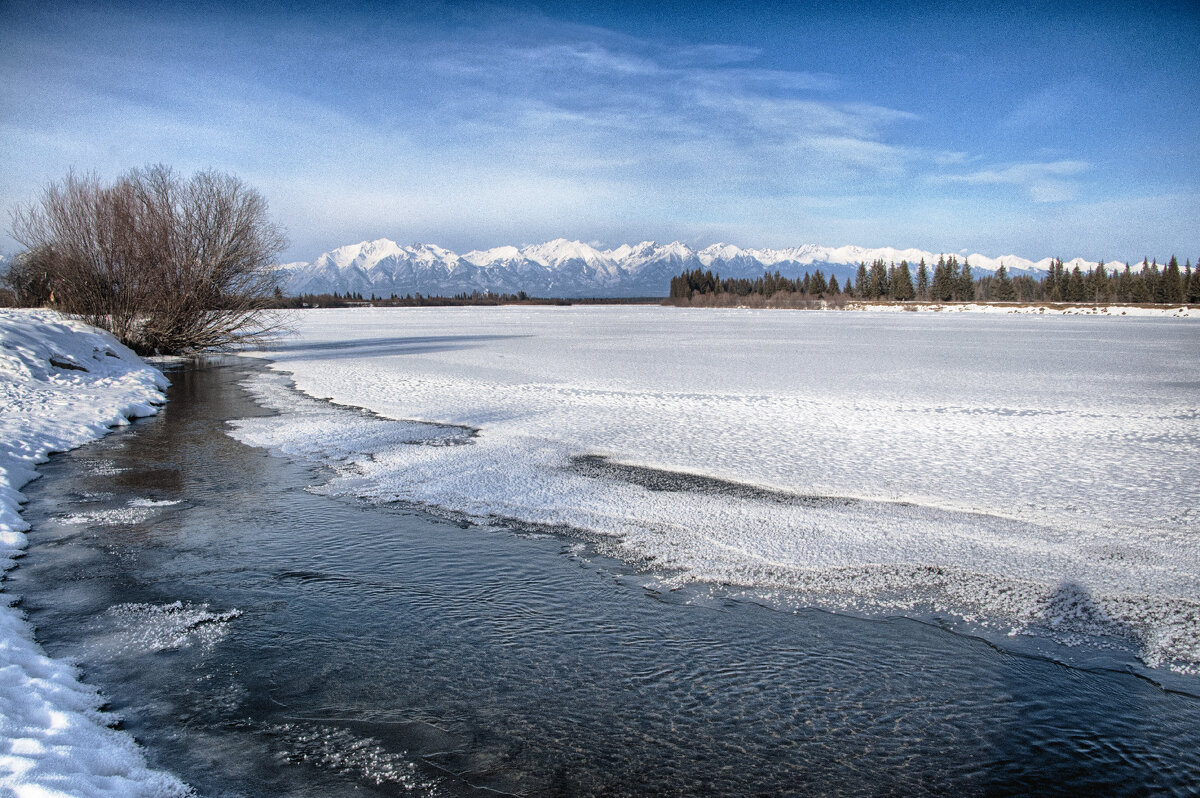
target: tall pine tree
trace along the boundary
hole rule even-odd
[[[970,264],[968,259],[964,258],[961,275],[960,274],[958,294],[961,300],[966,301],[974,301],[975,297],[975,284]]]
[[[1164,270],[1162,278],[1162,301],[1168,303],[1180,303],[1183,297],[1182,280],[1177,259],[1173,254]]]
[[[892,281],[892,294],[895,299],[899,301],[909,301],[915,298],[915,292],[913,287],[912,278],[907,261],[903,259],[900,264],[896,269]]]
[[[1009,276],[1005,265],[1001,262],[993,277],[991,284],[991,288],[990,299],[997,301],[1013,301],[1015,298],[1015,290],[1012,281]]]
[[[818,269],[813,275],[809,285],[809,292],[818,296],[823,296],[828,290],[828,285],[822,271]]]
[[[954,276],[951,271],[949,264],[944,256],[940,256],[935,269],[931,289],[931,298],[935,301],[941,302],[950,301],[954,295]],[[950,260],[953,261],[953,255]]]

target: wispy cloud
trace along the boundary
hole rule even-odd
[[[527,7],[398,4],[395,8],[331,14],[321,19],[219,6],[202,15],[183,6],[74,7],[70,15],[48,3],[13,0],[0,11],[0,140],[8,157],[0,176],[0,216],[72,167],[113,175],[129,167],[162,160],[186,171],[210,166],[238,173],[264,190],[295,239],[291,257],[305,257],[354,237],[426,238],[460,250],[562,235],[599,240],[649,237],[736,238],[749,245],[788,245],[807,240],[954,249],[977,244],[950,235],[984,228],[1006,211],[1042,235],[1036,218],[1115,195],[1114,165],[1131,162],[1096,148],[1078,125],[1088,84],[1047,78],[1048,88],[1023,86],[987,108],[945,108],[980,92],[943,79],[923,88],[929,55],[916,67],[900,49],[861,69],[811,17],[804,46],[726,43],[713,31],[701,43],[565,22]],[[1071,128],[1069,135],[1042,135],[1048,123]],[[1155,142],[1184,127],[1162,125]]]
[[[1011,185],[1026,190],[1033,201],[1041,203],[1065,202],[1074,199],[1079,191],[1077,178],[1093,168],[1087,162],[1075,160],[1060,160],[1051,162],[1037,162],[1013,164],[1000,168],[985,169],[963,174],[947,174],[932,178],[936,182],[975,185]]]
[[[441,214],[449,206],[461,208],[461,225],[494,224],[506,214],[556,220],[568,235],[621,206],[624,217],[695,219],[714,224],[717,212],[748,215],[763,197],[807,196],[901,176],[925,156],[892,135],[917,117],[905,110],[861,101],[838,79],[824,72],[764,67],[756,48],[719,45],[669,44],[596,28],[503,12],[490,22],[451,29],[435,25],[398,30],[292,29],[265,36],[253,51],[229,44],[217,27],[195,29],[174,59],[146,60],[137,46],[114,48],[108,38],[80,33],[78,46],[48,67],[28,66],[38,97],[22,99],[20,85],[6,93],[14,111],[7,124],[23,148],[36,151],[35,131],[55,130],[55,154],[44,160],[106,170],[160,159],[187,168],[214,165],[268,181],[283,208],[308,209],[315,200],[286,195],[310,190],[314,177],[327,182],[323,195],[337,198],[318,219],[300,222],[305,229],[395,215],[394,227]],[[24,43],[23,65],[42,64],[50,43],[34,39]],[[140,33],[147,38],[163,33],[150,22]],[[574,220],[555,209],[572,209]]]
[[[1078,78],[1073,78],[1054,82],[1048,86],[1021,98],[1012,110],[1000,118],[999,123],[1007,131],[1020,134],[1035,133],[1040,129],[1053,128],[1064,126],[1076,127],[1085,119],[1087,124],[1101,124],[1105,122],[1113,104],[1111,95],[1092,82]]]

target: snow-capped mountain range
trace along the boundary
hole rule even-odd
[[[843,281],[854,276],[859,263],[909,261],[915,278],[916,265],[923,258],[932,270],[940,255],[915,249],[805,246],[785,249],[744,249],[728,244],[716,244],[697,250],[679,242],[660,244],[649,241],[602,251],[582,242],[561,239],[524,247],[504,246],[460,255],[429,243],[402,246],[386,238],[339,247],[308,263],[292,263],[279,266],[281,281],[286,294],[352,293],[385,298],[393,294],[451,295],[470,292],[513,293],[523,292],[538,297],[666,297],[671,278],[686,269],[708,268],[724,277],[758,277],[769,270],[793,278],[818,269]],[[989,257],[976,253],[965,257],[977,274],[991,273],[1003,263],[1011,274],[1042,274],[1053,260],[1048,258],[1035,262],[1015,256]],[[1076,258],[1065,266],[1089,269],[1097,264]]]

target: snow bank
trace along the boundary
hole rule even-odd
[[[1165,306],[1084,304],[1076,305],[1018,305],[963,303],[944,304],[932,302],[897,304],[880,304],[852,302],[846,304],[845,309],[872,312],[919,312],[972,313],[1014,315],[1046,315],[1087,316],[1179,318],[1200,317],[1200,308],[1184,305],[1169,305]]]
[[[154,414],[164,398],[166,379],[111,336],[51,312],[2,310],[0,314],[0,574],[12,567],[26,545],[27,524],[19,517],[20,488],[36,476],[35,467],[52,453],[77,447],[136,417]],[[31,627],[13,605],[17,597],[0,592],[0,792],[20,796],[162,796],[187,795],[191,791],[174,776],[148,769],[140,750],[131,736],[108,727],[117,719],[100,710],[103,700],[97,690],[80,682],[72,665],[49,658],[34,641]]]

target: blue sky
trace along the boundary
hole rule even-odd
[[[286,258],[307,260],[334,246],[379,237],[435,243],[460,251],[564,237],[610,246],[647,239],[778,247],[809,243],[1117,260],[1200,256],[1200,5],[1004,3],[903,6],[884,3],[673,3],[381,4],[329,11],[318,5],[29,3],[0,1],[0,220],[73,168],[112,178],[129,167],[162,162],[185,172],[211,167],[237,174],[262,192],[293,241]],[[19,248],[4,234],[0,252]]]

